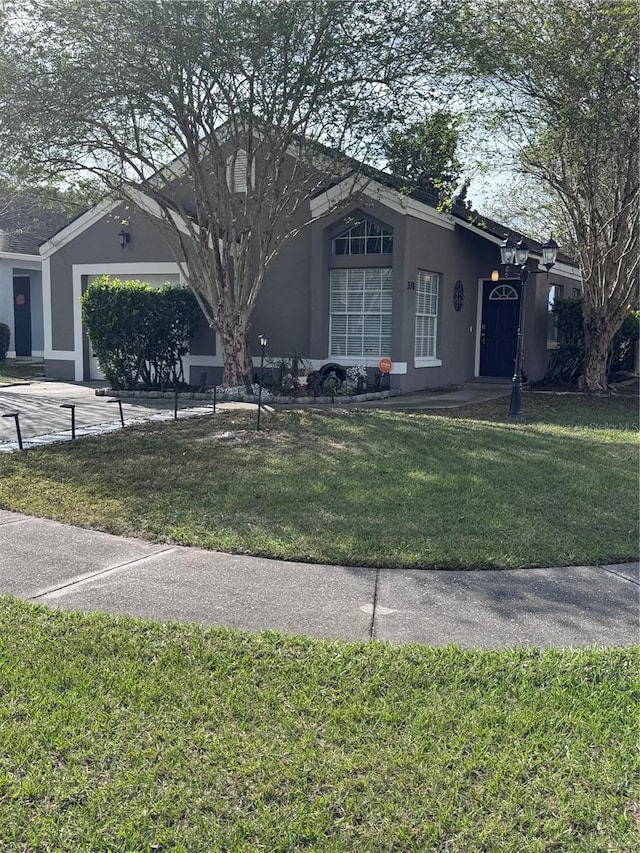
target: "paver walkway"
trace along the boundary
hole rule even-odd
[[[26,384],[0,387],[0,415],[15,412],[19,412],[19,421],[24,447],[28,449],[57,441],[71,440],[71,411],[60,406],[70,404],[75,406],[76,434],[78,438],[113,431],[121,428],[120,414],[117,402],[108,402],[112,398],[95,395],[95,383],[81,384],[51,381],[36,381]],[[122,402],[125,424],[129,425],[149,420],[170,419],[174,417],[174,402],[170,399],[124,398]],[[19,448],[14,418],[0,418],[0,451],[10,452]],[[181,399],[179,403],[179,417],[212,413],[212,406]],[[217,408],[221,410],[232,407],[246,407],[250,404],[236,403],[219,403]]]

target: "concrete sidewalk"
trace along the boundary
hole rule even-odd
[[[440,646],[454,642],[464,647],[502,648],[506,646],[581,647],[630,645],[639,642],[638,618],[639,564],[502,571],[432,571],[356,568],[290,563],[132,540],[0,510],[0,592],[60,609],[105,611],[162,620],[179,620],[254,631],[266,629],[315,637],[357,640],[381,639],[395,644],[417,642]]]

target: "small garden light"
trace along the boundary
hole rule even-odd
[[[21,450],[23,450],[23,444],[19,421],[19,412],[11,412],[2,414],[2,418],[14,418],[19,448]]]
[[[264,360],[265,350],[269,340],[265,334],[259,334],[259,341],[261,349],[260,377],[258,397],[257,431],[261,430],[260,429],[261,399],[263,382]]]
[[[60,408],[67,409],[71,411],[71,426],[72,438],[74,441],[76,437],[75,418],[75,404],[64,403],[66,404],[60,404]]]

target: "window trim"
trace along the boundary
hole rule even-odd
[[[425,368],[438,367],[442,366],[442,360],[436,357],[414,357],[414,367],[418,369],[421,368]]]
[[[239,148],[236,152],[228,157],[226,161],[226,176],[227,186],[232,194],[246,194],[249,188],[255,187],[255,158],[251,158],[250,178],[248,168],[249,160],[247,151],[243,148]],[[236,178],[239,167],[244,176],[241,187],[236,187]]]
[[[350,312],[346,310],[342,312],[333,312],[331,307],[333,276],[346,274],[348,284],[349,276],[355,273],[363,273],[365,278],[370,273],[382,271],[389,274],[389,295],[391,299],[391,309],[383,312],[380,304],[380,311],[375,313],[382,317],[388,317],[392,324],[393,312],[393,267],[385,266],[383,267],[362,267],[354,268],[348,267],[330,268],[329,273],[329,324],[328,357],[333,360],[344,359],[350,359],[349,363],[356,363],[354,359],[360,359],[377,364],[380,358],[389,357],[393,339],[393,331],[392,326],[389,335],[389,352],[372,353],[357,355],[337,354],[333,352],[333,320],[334,314],[346,318],[350,316],[359,316],[362,321],[366,317],[365,313]],[[382,329],[381,327],[378,344],[380,349],[383,341]],[[345,349],[348,349],[348,326],[345,335]]]
[[[565,298],[565,285],[551,282],[548,286],[547,307],[547,329],[546,333],[547,343],[547,349],[558,349],[557,328],[557,320],[552,310],[552,306],[556,299],[561,299]],[[550,336],[550,330],[551,320],[553,320],[553,336]],[[554,290],[553,302],[550,301],[552,287]]]
[[[393,230],[367,217],[363,217],[360,221],[356,222],[347,229],[335,235],[331,240],[331,257],[365,257],[370,256],[379,257],[383,255],[389,255],[393,254]],[[364,245],[364,252],[351,252],[351,246],[355,240],[362,240]],[[347,241],[349,250],[341,253],[336,252],[336,241],[343,240]],[[367,251],[369,240],[380,240],[380,251],[375,251],[371,252]],[[364,235],[355,236],[351,236],[352,232],[362,225],[366,226]],[[380,233],[372,235],[368,232],[371,226],[379,229]],[[388,251],[384,251],[385,245],[385,240],[389,241]]]
[[[414,313],[414,364],[415,368],[441,366],[442,362],[437,356],[439,311],[440,305],[441,279],[440,273],[419,269],[417,274],[416,283],[416,301]],[[426,317],[433,318],[434,322],[433,326],[434,330],[433,337],[433,355],[417,355],[419,337],[418,336],[418,317]],[[431,276],[435,284],[435,313],[430,313],[418,312],[418,295],[422,281],[421,276]],[[422,343],[425,338],[420,338]]]

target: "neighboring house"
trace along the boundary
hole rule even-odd
[[[309,221],[284,247],[267,270],[253,316],[254,364],[259,365],[258,332],[268,335],[268,355],[275,357],[299,355],[310,359],[316,368],[331,361],[345,366],[362,364],[375,371],[382,356],[392,359],[391,386],[406,391],[460,384],[476,377],[509,378],[513,375],[520,292],[519,277],[491,281],[491,271],[499,268],[499,246],[509,230],[459,206],[448,213],[438,211],[436,198],[422,191],[404,192],[400,181],[382,172],[374,172],[357,199],[333,213],[347,183],[338,184],[307,202],[304,214]],[[47,375],[77,381],[101,378],[81,321],[80,296],[95,277],[103,275],[144,280],[153,284],[183,282],[181,270],[153,218],[153,204],[143,210],[128,202],[104,202],[75,219],[40,248],[43,266],[44,346]],[[549,276],[545,272],[531,276],[527,285],[524,372],[531,381],[540,378],[546,369],[549,288],[580,288],[579,270],[562,254]],[[204,321],[184,362],[192,384],[219,384],[222,376],[221,346]],[[531,239],[530,268],[537,271],[542,256],[541,245]]]
[[[29,360],[42,360],[44,356],[44,328],[42,279],[41,270],[42,264],[38,249],[42,241],[61,229],[69,220],[69,214],[45,206],[24,195],[10,198],[0,198],[0,321],[10,327],[10,346],[7,357]]]

